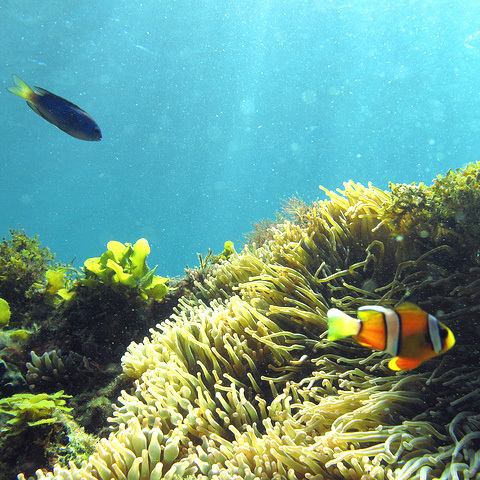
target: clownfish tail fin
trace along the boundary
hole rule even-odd
[[[328,339],[332,341],[344,338],[349,336],[358,334],[361,328],[361,321],[352,317],[341,311],[335,308],[330,310],[327,312],[328,322]]]

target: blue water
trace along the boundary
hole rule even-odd
[[[318,184],[334,189],[349,179],[386,188],[389,182],[430,182],[436,175],[480,159],[480,8],[478,0],[431,1],[234,0],[57,1],[3,0],[0,4],[1,83],[10,87],[12,72],[31,85],[37,85],[64,97],[88,111],[102,128],[102,142],[86,142],[70,137],[36,115],[19,98],[0,88],[0,158],[0,237],[8,234],[8,229],[22,227],[56,252],[58,260],[80,267],[85,259],[102,253],[111,239],[129,243],[146,236],[151,245],[150,266],[159,265],[157,273],[167,276],[182,275],[185,265],[197,265],[197,252],[222,252],[225,240],[234,240],[238,250],[255,221],[274,216],[282,201],[297,193],[308,201],[322,196]]]

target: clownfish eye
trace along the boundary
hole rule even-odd
[[[443,341],[448,335],[448,330],[444,327],[440,327],[440,337]]]

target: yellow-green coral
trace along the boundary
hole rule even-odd
[[[11,316],[10,307],[7,301],[2,298],[0,298],[0,327],[2,327],[8,325]]]
[[[76,270],[70,267],[57,266],[46,271],[42,282],[36,282],[30,290],[29,294],[42,294],[49,303],[54,304],[58,304],[65,300],[69,300],[73,297],[75,293],[72,289],[74,283],[73,278],[74,274],[79,274]]]
[[[220,254],[224,259],[228,259],[231,255],[236,253],[233,242],[231,241],[226,241],[224,245],[224,249],[222,253]]]
[[[145,299],[150,298],[158,300],[162,299],[168,291],[167,283],[168,279],[154,274],[156,267],[150,270],[146,263],[146,258],[150,252],[150,248],[146,239],[142,238],[136,242],[133,246],[129,243],[125,244],[116,241],[112,241],[107,244],[107,251],[100,257],[91,258],[85,261],[84,266],[84,270],[87,277],[85,282],[88,286],[88,280],[92,278],[97,278],[105,284],[115,289],[123,286],[132,289],[137,289],[140,296]]]
[[[13,395],[13,396],[0,399],[0,413],[6,416],[8,419],[2,431],[8,435],[16,434],[28,427],[51,423],[55,423],[59,421],[57,417],[57,412],[67,412],[72,410],[66,406],[66,399],[72,396],[65,395],[63,391],[59,391],[53,394],[49,394],[43,393],[34,395],[26,393]]]

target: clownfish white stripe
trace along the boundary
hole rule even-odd
[[[398,355],[400,347],[401,327],[401,323],[399,314],[393,310],[388,310],[383,313],[384,317],[384,321],[386,326],[386,344],[385,351],[389,353],[394,356]]]
[[[396,356],[400,350],[401,342],[401,322],[400,315],[395,310],[386,308],[381,306],[365,306],[358,309],[360,311],[376,311],[382,313],[385,331],[385,346],[384,351],[394,356]]]
[[[442,342],[440,336],[440,331],[438,321],[435,317],[429,314],[428,317],[428,330],[430,339],[432,344],[433,350],[437,353],[441,352],[442,348]]]

